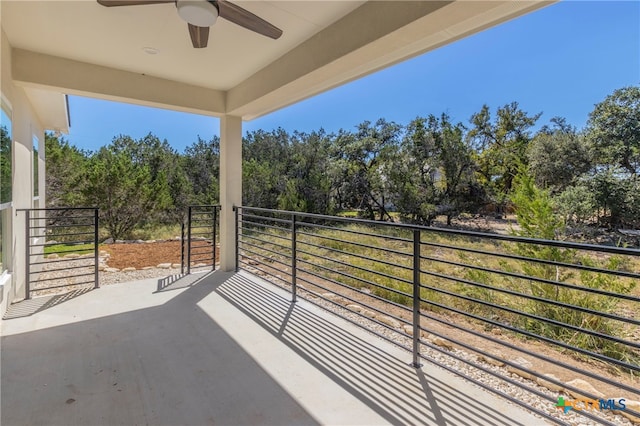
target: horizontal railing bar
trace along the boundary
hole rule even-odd
[[[81,210],[98,210],[98,208],[96,207],[68,207],[60,208],[52,207],[50,208],[29,208],[15,209],[18,211],[60,211]]]
[[[640,302],[640,298],[628,295],[626,295],[588,287],[582,287],[574,284],[558,281],[537,277],[516,273],[506,271],[496,270],[476,265],[472,265],[434,258],[431,257],[421,256],[421,259],[472,269],[483,271],[521,279],[559,286],[565,288],[592,293],[627,299]]]
[[[241,259],[238,261],[245,264],[249,267],[256,269],[263,273],[281,281],[290,286],[292,284],[286,280],[285,279],[265,270],[258,268],[257,268],[253,265],[251,265]],[[246,271],[251,273],[255,275],[255,273],[248,271]],[[289,274],[285,272],[285,274],[289,275]],[[264,265],[268,267],[270,266],[266,265]],[[256,259],[251,259],[254,260]]]
[[[249,214],[245,214],[241,213],[240,215],[243,222],[247,220],[244,218],[263,220],[268,222],[272,222],[281,223],[289,225],[291,224],[291,220],[277,218],[262,216],[255,215]]]
[[[426,245],[436,247],[468,252],[472,253],[523,261],[568,268],[570,269],[583,270],[592,272],[596,272],[624,277],[640,279],[640,274],[623,271],[617,271],[582,265],[535,258],[494,252],[489,252],[481,250],[448,245],[439,243],[421,242],[422,245]]]
[[[346,284],[331,278],[324,277],[314,272],[307,270],[303,268],[298,268],[299,271],[306,273],[315,277],[329,282],[349,290],[354,291],[366,296],[388,304],[390,304],[398,308],[408,311],[411,311],[407,306],[394,302],[377,295],[370,293],[366,293],[359,291],[359,289],[350,286]],[[367,304],[356,300],[342,294],[340,296],[359,303],[369,307]],[[331,291],[332,290],[326,288],[319,284],[310,282],[311,281],[306,280],[309,283],[321,288]],[[382,286],[374,284],[376,287],[383,288],[386,290],[393,290]],[[302,276],[297,278],[305,280]],[[396,291],[394,291],[400,294],[405,295]]]
[[[256,256],[264,257],[264,255],[262,255],[251,250],[244,248],[241,249],[241,250]],[[252,260],[260,263],[266,265],[264,266],[269,266],[266,262],[263,262],[254,258],[245,255],[243,256]],[[286,263],[279,260],[273,259],[269,259],[272,261],[284,266],[291,266]],[[285,273],[286,273],[290,275],[290,273],[285,271],[281,271]],[[271,267],[273,268],[273,266],[270,266]]]
[[[331,226],[317,224],[308,222],[301,221],[296,223],[298,223],[300,227],[309,227],[333,230],[340,232],[344,232],[364,236],[368,236],[391,240],[396,241],[404,242],[412,244],[413,240],[411,239],[399,237],[383,235],[383,234],[370,233],[359,231],[352,230],[344,228],[339,228]]]
[[[339,271],[326,267],[309,262],[302,259],[298,259],[298,261],[308,264],[312,266],[320,268],[331,273],[333,273],[373,286],[377,288],[397,294],[403,296],[411,298],[413,296],[408,294],[392,288],[387,287],[383,285],[361,278]],[[310,273],[316,276],[321,277],[320,276],[302,268],[298,268],[303,272]],[[354,289],[354,288],[344,284],[348,288]],[[387,301],[387,299],[381,298],[382,301]],[[330,280],[328,277],[324,279]]]
[[[33,292],[43,291],[48,290],[60,288],[90,284],[95,284],[95,281],[91,280],[93,281],[89,281],[77,283],[68,284],[52,286],[47,287],[31,288],[30,291]]]
[[[89,254],[94,251],[94,248],[88,248],[86,249],[75,250],[59,251],[54,251],[46,253],[30,253],[30,256],[48,256],[52,254],[60,254],[69,253],[67,254],[76,253],[80,255],[80,256],[84,255]],[[88,253],[78,253],[80,252],[90,252]]]
[[[199,208],[206,209],[210,209],[214,208],[214,209],[218,210],[222,207],[221,206],[220,204],[214,204],[208,205],[204,204],[206,205],[190,205],[186,207],[193,209]]]
[[[291,246],[286,246],[278,243],[272,242],[265,240],[263,240],[259,238],[245,234],[246,235],[242,235],[242,238],[249,238],[253,240],[259,241],[263,243],[280,247],[287,250],[291,250]]]
[[[244,247],[246,245],[250,247],[253,247],[259,250],[263,250],[275,255],[283,257],[285,259],[290,259],[291,257],[282,254],[278,252],[255,245],[247,242],[243,242],[240,250],[249,252],[254,255],[259,256],[266,258],[267,256],[263,253],[256,252],[252,250],[248,249]],[[282,260],[269,258],[269,260],[274,261],[281,264],[285,266],[289,266],[291,265],[286,263]]]
[[[80,249],[76,251],[78,251],[95,250],[95,242],[92,240],[89,241],[78,241],[61,243],[57,243],[51,244],[52,243],[36,244],[29,244],[29,247],[51,247],[57,245],[67,246],[71,247],[81,245],[86,245],[90,244],[94,246],[93,248]],[[39,238],[37,237],[31,237],[34,238]]]
[[[90,264],[77,266],[72,266],[63,268],[49,269],[41,271],[37,271],[29,270],[32,275],[38,274],[42,274],[59,271],[63,271],[75,269],[90,268],[94,267],[96,265],[93,263]],[[33,267],[33,264],[29,265]]]
[[[52,234],[46,235],[47,238],[56,237],[56,238],[69,236],[88,235],[94,235],[94,233],[92,232],[82,232],[78,233],[70,233],[60,234],[50,235]],[[67,244],[67,242],[54,242],[52,243],[46,243],[49,244]],[[38,238],[43,236],[31,236]]]
[[[575,331],[581,333],[613,341],[631,347],[640,348],[640,343],[636,343],[624,340],[611,335],[605,334],[592,330],[586,329],[566,323],[521,311],[509,307],[488,302],[447,290],[430,286],[420,285],[420,287],[431,290],[436,291],[440,294],[444,294],[474,303],[481,305],[490,307],[521,316],[551,324]],[[588,313],[597,314],[594,310]]]
[[[48,229],[67,228],[91,227],[94,227],[95,225],[94,223],[91,223],[87,224],[78,224],[62,225],[58,225],[36,226],[32,226],[28,227],[32,230],[35,229]],[[55,234],[46,235],[47,237],[51,236],[55,236]]]
[[[250,221],[244,220],[240,223],[242,224],[242,229],[244,232],[245,226],[249,225],[250,226],[258,226],[264,228],[272,229],[282,231],[286,231],[290,232],[290,228],[284,227],[275,226],[275,225],[262,224]],[[252,231],[252,228],[248,228],[249,231]]]
[[[390,314],[380,309],[367,304],[342,294],[337,294],[341,297],[357,304],[388,317],[392,318],[398,321],[407,325],[411,324],[410,322],[404,319]],[[344,309],[350,312],[358,315],[364,318],[368,318],[370,320],[375,323],[383,326],[394,332],[400,334],[404,333],[398,330],[397,330],[391,326],[376,320],[373,318],[366,317],[365,315],[356,311],[349,309],[345,306],[339,305]],[[310,285],[312,285],[328,292],[332,290],[316,283],[310,281],[302,277],[298,277],[298,279],[305,282]],[[319,297],[328,301],[331,300],[321,295],[317,297]],[[311,292],[311,290],[306,289],[306,290]],[[375,296],[372,297],[376,298]]]
[[[626,362],[620,361],[610,357],[570,345],[563,342],[540,335],[515,327],[461,310],[454,307],[425,299],[421,297],[420,301],[430,305],[461,314],[462,315],[483,322],[512,331],[515,333],[544,341],[553,345],[559,346],[569,350],[581,353],[631,370],[640,371],[640,366],[633,365]],[[423,288],[430,288],[425,286],[420,286]]]
[[[420,269],[420,272],[427,275],[464,284],[518,297],[564,308],[591,314],[597,314],[597,315],[632,324],[640,325],[640,320],[636,320],[631,318],[623,317],[605,312],[592,310],[581,306],[570,304],[523,293],[503,288],[491,286],[487,284],[452,276],[445,274]],[[576,287],[576,290],[591,292],[589,288]],[[612,293],[612,296],[617,297],[618,293]]]
[[[554,240],[548,240],[481,232],[422,226],[416,225],[369,220],[339,217],[318,214],[252,207],[248,207],[240,206],[239,209],[244,210],[272,213],[287,215],[295,215],[298,217],[307,217],[326,220],[360,224],[368,224],[378,226],[392,227],[423,231],[433,233],[441,233],[486,239],[507,241],[576,249],[590,251],[600,251],[617,254],[626,254],[640,256],[640,249],[635,249],[597,245],[593,244],[566,242]]]
[[[194,267],[194,265],[199,264],[203,264],[199,266],[210,266],[212,261],[213,261],[213,258],[208,258],[204,259],[191,259],[191,266]]]
[[[43,262],[30,263],[30,265],[42,265],[56,263],[62,262],[83,261],[93,261],[95,257],[91,256],[90,257],[70,258],[55,259],[47,260]],[[93,264],[89,265],[87,266],[92,266]],[[45,256],[47,255],[42,255]]]
[[[49,278],[36,280],[32,280],[29,282],[34,283],[49,281],[53,281],[57,280],[68,279],[85,276],[94,276],[96,275],[92,272],[93,273],[82,274],[72,275],[62,276],[64,277]]]
[[[421,311],[421,316],[428,319],[473,335],[497,344],[534,357],[541,360],[549,362],[568,370],[581,374],[608,384],[619,386],[628,391],[637,392],[637,389],[624,384],[620,382],[577,367],[539,353],[527,350],[521,346],[507,342],[507,341],[495,338],[487,334],[484,334],[469,328],[464,327],[454,322],[450,322],[433,315],[427,314]],[[503,363],[505,360],[495,355],[488,353],[484,353],[479,349],[470,348],[475,352],[488,356]],[[463,346],[459,341],[441,334],[435,331],[431,331],[432,334],[446,339]],[[543,377],[536,373],[536,377]]]
[[[319,245],[312,243],[307,242],[303,240],[298,240],[298,244],[303,244],[317,248],[326,250],[366,260],[387,265],[393,267],[411,271],[414,269],[411,267],[378,259],[373,258],[366,256],[337,249],[326,246]]]
[[[241,235],[242,237],[246,236],[250,233],[256,233],[268,236],[270,236],[285,240],[290,242],[291,240],[291,236],[286,237],[275,234],[270,233],[261,231],[254,229],[249,229],[243,228],[243,233]],[[282,229],[286,229],[284,228],[279,228]],[[289,232],[290,234],[290,229]]]
[[[297,231],[298,235],[305,235],[310,237],[317,238],[325,239],[333,241],[340,242],[357,246],[367,248],[384,251],[384,252],[398,254],[398,255],[407,256],[407,257],[412,256],[412,254],[403,252],[397,250],[381,247],[377,247],[351,241],[347,241],[331,237],[314,234],[307,233],[303,231]]]
[[[55,217],[47,216],[42,218],[36,217],[32,217],[29,219],[36,220],[43,220],[57,222],[55,221],[63,222],[69,219],[89,219],[94,220],[94,215],[82,215],[80,216],[65,216]]]
[[[387,278],[407,284],[412,286],[413,281],[402,278],[381,272],[376,271],[366,268],[350,264],[327,256],[323,256],[322,259],[348,267],[357,269],[366,272]],[[313,257],[320,257],[302,249],[297,249],[297,252],[301,253],[306,254]],[[314,265],[316,265],[308,261],[307,263]],[[298,259],[303,261],[303,259]]]

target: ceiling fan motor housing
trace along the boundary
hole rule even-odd
[[[219,8],[216,2],[205,0],[176,0],[176,6],[179,16],[188,23],[200,27],[209,27],[214,25],[219,15]]]

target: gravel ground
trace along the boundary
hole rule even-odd
[[[460,358],[480,365],[489,371],[506,376],[515,382],[536,390],[540,394],[549,396],[549,400],[496,377],[437,350],[423,345],[421,351],[422,355],[435,363],[453,370],[466,377],[498,390],[512,398],[524,401],[530,406],[551,416],[562,423],[578,426],[588,426],[602,424],[583,416],[574,410],[565,414],[554,405],[560,393],[552,391],[534,382],[507,371],[505,367],[496,366],[479,360],[477,355],[454,348],[444,350],[444,352],[454,354]],[[412,343],[411,338],[382,326],[371,320],[323,299],[312,296],[301,289],[301,295],[326,309],[342,316],[369,330],[382,335],[406,347],[411,347]],[[100,285],[128,282],[152,278],[160,278],[172,275],[180,274],[180,268],[151,268],[132,271],[100,272]],[[60,279],[69,271],[54,271],[41,274],[38,279],[58,278],[57,280],[38,283],[33,288],[56,285],[61,287],[56,289],[39,291],[37,295],[44,295],[78,289],[80,286],[72,286],[74,279]],[[588,412],[608,423],[623,426],[634,426],[630,420],[609,410],[603,411],[592,410]],[[64,263],[65,267],[76,267],[73,274],[93,273],[93,266],[81,267],[88,263],[92,263],[92,259],[77,258]],[[63,267],[53,263],[44,267],[48,269]],[[87,279],[91,276],[75,279]],[[508,401],[509,404],[516,405],[512,402]]]

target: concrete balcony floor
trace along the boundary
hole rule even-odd
[[[112,285],[72,297],[42,298],[15,304],[2,324],[1,368],[1,425],[6,425],[270,425],[361,425],[394,424],[449,425],[539,425],[544,421],[428,363],[420,371],[409,366],[410,354],[305,301],[292,304],[288,293],[246,273],[217,273],[190,276],[179,280],[151,280]]]

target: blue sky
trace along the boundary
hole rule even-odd
[[[308,132],[322,128],[330,132],[353,128],[363,121],[384,118],[404,125],[417,116],[446,112],[456,121],[467,123],[471,115],[486,103],[494,111],[499,106],[515,101],[530,114],[543,112],[539,125],[546,124],[553,116],[561,116],[580,129],[584,125],[593,106],[617,88],[640,84],[640,1],[565,1],[548,7],[317,96],[244,124],[244,131],[269,130],[281,127],[289,131],[298,130]],[[200,137],[206,139],[219,134],[219,122],[215,118],[70,96],[71,131],[67,138],[73,145],[93,151],[109,143],[115,135],[124,134],[139,138],[151,132],[181,151]]]

